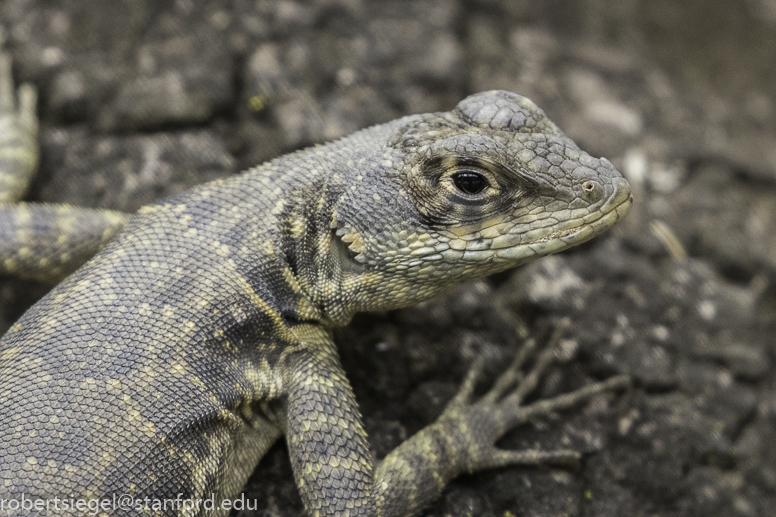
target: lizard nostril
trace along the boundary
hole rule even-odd
[[[589,203],[594,203],[599,201],[603,198],[604,194],[604,189],[602,185],[598,182],[593,180],[586,180],[581,185],[582,190],[581,195],[582,198]]]

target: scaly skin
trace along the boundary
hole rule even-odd
[[[521,406],[554,351],[542,353],[533,372],[516,385],[519,360],[480,401],[470,401],[476,368],[442,416],[377,463],[370,454],[358,408],[332,339],[332,327],[346,324],[357,311],[389,309],[413,304],[453,285],[509,268],[580,243],[609,228],[626,215],[632,202],[628,186],[608,161],[587,156],[527,99],[508,92],[485,92],[466,98],[451,112],[411,116],[360,131],[333,143],[288,155],[229,179],[212,182],[144,207],[105,249],[33,306],[0,341],[0,495],[7,498],[109,498],[126,493],[137,499],[235,498],[271,444],[285,433],[297,485],[309,515],[414,516],[458,474],[509,464],[577,459],[576,452],[500,451],[493,445],[499,437],[531,416],[574,405],[594,394],[626,385],[620,377],[554,399]],[[204,515],[201,511],[147,509],[150,515]],[[139,509],[114,507],[106,515],[138,515]],[[61,508],[40,515],[76,515]],[[465,172],[473,183],[461,190]],[[222,508],[206,515],[227,515]]]

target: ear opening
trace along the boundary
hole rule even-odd
[[[360,254],[351,249],[350,245],[343,240],[343,236],[346,232],[345,228],[331,230],[331,253],[338,259],[337,261],[344,272],[362,272],[364,268],[363,262],[359,260]]]

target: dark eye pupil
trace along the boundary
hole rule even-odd
[[[486,179],[481,174],[470,172],[459,172],[452,176],[456,188],[465,193],[471,195],[480,193],[487,185]]]

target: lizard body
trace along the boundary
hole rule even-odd
[[[557,129],[532,102],[513,93],[498,91],[471,95],[450,112],[410,116],[363,130],[335,142],[287,155],[234,177],[215,181],[142,208],[106,248],[37,303],[0,339],[0,496],[46,499],[57,497],[105,498],[128,493],[134,500],[235,498],[266,451],[283,433],[286,437],[297,485],[309,515],[415,515],[458,474],[507,464],[576,458],[572,452],[500,451],[492,445],[503,433],[534,415],[573,405],[595,393],[625,384],[621,377],[527,407],[521,404],[549,355],[537,359],[537,373],[515,387],[517,363],[481,401],[470,402],[476,369],[440,418],[377,463],[371,456],[355,398],[340,364],[331,329],[346,324],[357,311],[384,310],[413,304],[453,285],[509,268],[580,243],[606,230],[627,214],[632,202],[628,185],[608,161],[591,158]],[[203,515],[204,509],[113,508],[105,515]],[[36,260],[34,253],[10,257],[16,270]],[[24,240],[24,223],[6,223]],[[104,231],[96,241],[95,248],[111,237]],[[12,222],[19,209],[6,204]],[[71,509],[42,515],[78,514]],[[66,229],[80,226],[75,217]],[[226,515],[224,508],[207,515]]]

